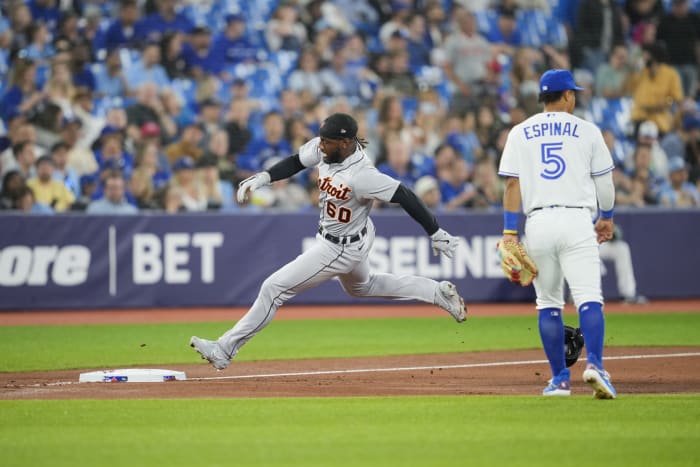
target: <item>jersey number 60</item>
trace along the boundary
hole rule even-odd
[[[352,215],[352,211],[345,207],[338,207],[333,203],[329,201],[326,201],[326,212],[330,218],[337,218],[338,221],[342,223],[346,223],[350,222]]]
[[[563,148],[563,142],[559,142],[557,143],[543,143],[541,146],[541,160],[546,166],[540,174],[544,179],[556,179],[562,176],[566,169],[566,165],[564,160],[560,153]]]

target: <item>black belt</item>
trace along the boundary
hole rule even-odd
[[[550,205],[548,206],[538,207],[531,209],[530,213],[547,208],[558,208],[577,209],[584,209],[584,207],[580,206],[560,205]]]
[[[323,228],[320,226],[318,231],[321,236],[327,240],[336,244],[344,245],[356,242],[360,240],[367,232],[367,227],[365,226],[359,233],[351,236],[338,237],[330,234],[331,233],[324,233]]]

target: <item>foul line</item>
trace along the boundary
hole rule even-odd
[[[229,376],[209,377],[187,378],[188,381],[202,381],[231,380],[261,378],[291,377],[298,376],[316,376],[345,374],[368,373],[414,371],[444,369],[457,369],[487,367],[495,367],[524,365],[548,363],[548,360],[530,360],[528,361],[494,362],[482,363],[440,365],[405,367],[381,368],[349,369],[341,370],[327,370],[300,372],[276,373],[249,375],[237,375]],[[603,357],[606,361],[613,360],[622,360],[687,357],[696,357],[700,356],[700,352],[693,353],[658,354],[646,355],[610,356]]]

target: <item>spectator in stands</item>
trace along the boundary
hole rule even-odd
[[[682,125],[682,131],[679,132],[681,141],[684,143],[684,151],[679,151],[678,154],[684,154],[689,167],[689,181],[697,185],[700,190],[700,115],[688,115],[683,118]]]
[[[248,127],[250,116],[250,105],[248,100],[244,99],[233,99],[230,104],[224,120],[224,128],[228,133],[229,147],[228,152],[232,157],[237,158],[240,153],[244,150],[252,138],[252,133]]]
[[[424,175],[417,180],[414,186],[413,190],[418,197],[429,207],[432,212],[440,213],[444,209],[442,204],[439,184],[437,179],[430,175]]]
[[[160,190],[170,181],[171,175],[168,163],[163,164],[160,150],[160,146],[153,138],[149,138],[137,144],[137,150],[135,164],[135,168],[145,170],[151,175],[151,182],[155,190]]]
[[[442,141],[442,136],[440,132],[441,123],[445,116],[446,112],[446,107],[434,90],[428,89],[419,94],[418,106],[414,118],[414,125],[411,131],[413,145],[416,151],[423,154],[432,154]]]
[[[4,174],[11,170],[18,170],[25,180],[27,180],[35,176],[35,169],[34,165],[36,157],[33,145],[31,141],[25,140],[17,143],[12,146],[12,151],[15,162],[13,165],[3,166]]]
[[[407,49],[409,56],[409,67],[412,72],[416,73],[424,66],[430,65],[430,56],[431,50],[429,46],[426,42],[426,20],[424,16],[418,13],[412,13],[407,20],[407,26],[406,30],[407,34],[406,41]]]
[[[55,51],[51,43],[51,33],[46,23],[40,22],[32,22],[27,29],[27,34],[29,41],[29,43],[25,50],[27,58],[34,61],[38,65],[45,65],[49,63],[54,55]]]
[[[152,170],[146,167],[137,167],[132,173],[129,182],[129,190],[134,199],[139,210],[152,210],[157,208],[157,204],[154,198],[155,191],[153,183],[153,177]]]
[[[126,108],[126,113],[129,126],[128,133],[138,139],[140,129],[145,123],[150,122],[157,123],[162,132],[163,138],[167,140],[175,135],[177,131],[177,126],[170,115],[168,114],[158,93],[158,88],[156,84],[152,82],[146,82],[139,87],[137,91],[137,102]]]
[[[78,118],[65,118],[62,125],[61,138],[68,146],[68,167],[75,171],[79,176],[96,172],[99,167],[94,154],[90,147],[80,144],[82,128],[82,123]]]
[[[95,115],[93,94],[89,88],[83,87],[75,88],[71,109],[73,116],[81,121],[82,127],[82,137],[81,144],[87,145],[92,145],[99,136],[102,129],[105,125],[105,119]]]
[[[162,207],[165,212],[169,214],[174,214],[185,211],[182,199],[182,190],[172,184],[168,184],[162,194]]]
[[[647,144],[637,144],[635,149],[633,158],[634,164],[634,169],[630,172],[633,184],[639,184],[641,187],[635,187],[635,191],[641,190],[641,195],[645,205],[653,205],[657,203],[659,190],[665,181],[665,179],[657,176],[653,171],[652,165],[651,146]]]
[[[229,66],[256,61],[259,49],[251,43],[246,34],[246,24],[243,16],[239,14],[230,14],[225,16],[225,25],[223,31],[214,38],[212,49],[214,55],[220,63]]]
[[[46,24],[51,29],[55,28],[61,16],[61,12],[58,4],[58,0],[33,0],[28,4],[31,12],[32,18],[35,22],[40,22]]]
[[[83,41],[85,39],[80,35],[79,24],[81,18],[78,14],[72,11],[68,11],[63,14],[58,24],[57,29],[55,32],[55,36],[60,39],[60,43],[61,45],[54,43],[54,47],[58,50],[62,48],[67,42],[67,50],[70,51],[73,46]]]
[[[19,50],[23,49],[28,45],[29,41],[26,34],[27,28],[32,24],[32,17],[30,9],[23,1],[16,0],[10,4],[7,9],[9,16],[12,34],[12,41],[11,50]]]
[[[11,149],[12,145],[22,140],[28,140],[26,128],[33,125],[27,121],[25,116],[15,110],[8,117],[6,124],[6,133],[0,137],[0,174],[6,172],[6,167],[14,164],[14,156]]]
[[[188,156],[197,161],[203,152],[203,145],[204,131],[201,123],[193,121],[183,128],[180,139],[169,145],[165,148],[165,153],[171,165],[184,156]]]
[[[174,176],[170,184],[179,189],[181,193],[182,204],[185,211],[193,212],[200,211],[206,211],[208,202],[206,194],[201,182],[195,177],[195,163],[192,158],[185,156],[176,161],[173,167]]]
[[[15,200],[23,187],[25,186],[25,180],[21,173],[17,170],[9,170],[4,175],[2,179],[2,184],[0,187],[0,210],[9,210],[14,209]]]
[[[17,58],[13,63],[9,81],[6,90],[0,99],[0,115],[6,122],[8,116],[16,111],[22,114],[26,114],[45,98],[45,93],[36,87],[36,76],[37,68],[35,62],[31,60],[23,58]]]
[[[104,40],[105,47],[109,50],[114,50],[123,47],[127,47],[132,48],[136,46],[136,42],[135,26],[140,16],[137,0],[122,0],[119,6],[118,17],[110,22],[105,33]]]
[[[360,95],[360,82],[357,74],[351,69],[347,67],[347,62],[346,49],[341,46],[334,54],[328,66],[325,66],[320,72],[320,78],[323,84],[326,95],[336,97],[343,96],[351,98],[358,98]]]
[[[659,204],[666,207],[696,207],[700,206],[700,194],[696,186],[688,182],[688,171],[684,160],[680,157],[676,156],[669,161],[669,183],[662,187],[659,196]]]
[[[96,89],[96,80],[91,68],[91,44],[81,37],[81,40],[73,45],[70,52],[70,66],[72,74],[73,85],[77,87],[86,87],[93,91]]]
[[[32,189],[36,201],[43,204],[51,207],[54,211],[59,212],[67,210],[73,203],[75,199],[74,194],[68,189],[64,183],[53,178],[54,168],[54,163],[51,156],[42,156],[36,160],[36,176],[27,180],[27,185]]]
[[[642,38],[648,34],[650,29],[655,29],[664,13],[664,9],[662,0],[625,0],[624,5],[624,11],[627,17],[629,24],[629,34],[633,42],[639,43],[643,43]]]
[[[95,74],[96,80],[96,93],[98,97],[109,96],[118,96],[125,97],[129,95],[131,91],[130,85],[123,71],[120,54],[122,49],[116,48],[108,50],[103,64],[100,64]]]
[[[99,139],[96,145],[95,158],[98,163],[101,172],[110,168],[117,167],[121,170],[124,178],[129,179],[134,166],[133,156],[124,149],[123,133],[114,127],[106,126],[102,131]]]
[[[386,161],[376,166],[378,171],[398,180],[409,188],[413,188],[416,180],[425,174],[420,172],[420,168],[413,166],[411,159],[411,148],[409,144],[401,139],[400,135],[396,133],[390,133],[384,137],[384,157],[379,158]]]
[[[231,209],[235,203],[233,186],[229,181],[220,179],[219,166],[219,159],[215,154],[207,153],[199,159],[196,164],[199,179],[203,186],[205,195],[207,199],[207,210]]]
[[[89,203],[86,210],[88,214],[125,215],[138,213],[138,208],[127,201],[125,194],[125,187],[126,183],[120,170],[112,170],[108,172],[104,181],[104,192],[103,196]]]
[[[13,209],[26,213],[37,214],[52,214],[53,210],[48,206],[42,203],[36,201],[33,190],[24,184],[18,191],[14,200],[14,204]]]
[[[656,36],[658,40],[665,42],[668,53],[668,63],[673,66],[681,77],[684,94],[693,98],[698,94],[698,71],[700,64],[700,16],[696,13],[690,11],[688,0],[673,0],[670,13],[664,15],[659,23]]]
[[[93,196],[96,192],[98,188],[98,181],[99,177],[96,173],[94,174],[84,175],[80,177],[80,193],[71,207],[71,211],[85,211],[90,203],[93,201]]]
[[[58,180],[62,183],[76,196],[80,195],[80,189],[79,176],[74,170],[67,166],[68,160],[68,154],[69,146],[64,141],[60,140],[52,146],[50,152],[50,156],[54,165],[53,176],[54,180]]]
[[[189,39],[183,46],[182,55],[185,61],[188,76],[196,80],[200,79],[205,75],[214,75],[219,73],[223,68],[223,63],[212,50],[211,31],[207,28],[203,26],[197,26],[190,32]]]
[[[669,173],[668,164],[668,157],[666,153],[659,143],[658,127],[651,121],[644,121],[639,127],[637,134],[637,144],[642,145],[649,146],[651,151],[651,161],[650,168],[656,177],[663,178],[667,178]]]
[[[648,184],[648,170],[644,172],[636,174],[636,176],[628,176],[620,166],[616,166],[613,172],[613,180],[615,187],[615,201],[616,205],[621,206],[638,207],[640,208],[646,206],[645,196]]]
[[[472,203],[473,207],[484,209],[501,206],[503,197],[504,187],[502,179],[498,176],[495,164],[490,158],[481,158],[474,163],[473,184],[477,192],[477,194]]]
[[[143,49],[140,61],[130,66],[126,73],[127,81],[132,89],[140,88],[149,83],[153,84],[158,88],[163,88],[171,86],[171,82],[165,70],[161,64],[161,50],[158,42],[148,42]]]
[[[266,26],[265,33],[265,38],[270,51],[284,50],[300,52],[307,38],[306,28],[298,21],[298,15],[295,5],[282,3],[276,9]]]
[[[302,51],[300,55],[298,68],[291,72],[288,80],[290,89],[297,92],[308,90],[316,99],[325,93],[325,86],[320,76],[319,67],[319,61],[317,56],[312,49],[308,48]]]
[[[620,44],[615,46],[611,51],[608,62],[602,64],[597,68],[595,76],[595,92],[597,96],[603,97],[609,99],[615,99],[620,98],[626,95],[627,87],[627,82],[630,76],[631,70],[628,61],[628,51],[625,45]]]
[[[137,39],[141,41],[159,41],[166,32],[173,31],[178,31],[186,34],[190,33],[194,26],[190,20],[182,13],[176,11],[176,0],[157,0],[157,12],[148,15],[137,22],[135,26]]]
[[[274,157],[278,158],[285,157],[293,151],[289,143],[285,138],[285,130],[284,121],[280,113],[273,111],[266,114],[263,121],[263,134],[262,138],[253,140],[248,146],[245,151],[238,156],[236,164],[240,172],[239,176],[245,178],[255,172],[260,171],[266,160]]]
[[[54,60],[51,65],[51,69],[50,76],[45,85],[44,90],[47,100],[61,108],[63,115],[71,115],[72,111],[71,104],[76,91],[70,68],[68,63],[62,60]]]
[[[440,182],[441,197],[446,210],[451,210],[471,206],[477,195],[475,187],[468,181],[469,177],[469,171],[467,162],[461,157],[455,157],[443,168],[438,169],[438,178]]]
[[[404,119],[403,106],[401,99],[396,93],[388,93],[379,99],[378,120],[376,126],[370,129],[370,138],[378,142],[382,142],[388,135],[395,133],[400,134],[403,139],[410,139],[410,132],[408,124]]]
[[[512,56],[517,48],[521,46],[523,41],[521,34],[517,26],[516,17],[516,8],[512,5],[505,3],[498,8],[497,13],[496,27],[489,30],[485,37],[487,41],[494,45],[494,48],[497,53],[503,53]]]
[[[477,31],[476,20],[472,12],[459,8],[453,14],[458,28],[446,40],[444,46],[446,56],[444,66],[445,73],[456,89],[450,100],[450,110],[456,113],[461,113],[466,110],[476,108],[486,91],[485,82],[488,73],[487,66],[491,59],[491,46]]]
[[[605,62],[613,47],[620,44],[624,44],[625,32],[621,13],[616,3],[611,0],[581,0],[579,4],[573,44],[574,52],[574,63],[576,67],[582,67],[594,73],[601,64]]]
[[[418,88],[414,78],[414,73],[410,70],[409,53],[405,50],[391,52],[389,59],[389,72],[385,79],[383,84],[386,90],[395,92],[406,97],[412,97],[417,94]]]
[[[183,33],[176,31],[171,31],[164,34],[159,44],[161,52],[161,59],[160,63],[163,67],[168,78],[172,80],[187,78],[188,74],[187,63],[183,55],[185,41],[185,37]]]
[[[379,31],[379,39],[386,50],[392,37],[397,37],[393,34],[397,32],[404,38],[408,32],[408,20],[412,12],[406,3],[395,1],[391,3],[391,18],[382,24]]]
[[[652,120],[657,126],[661,136],[672,129],[672,105],[682,102],[683,96],[680,78],[675,69],[665,63],[666,52],[662,44],[657,43],[649,45],[644,48],[642,68],[635,72],[630,81],[630,87],[633,99],[631,118],[634,123],[638,125],[645,120]]]
[[[229,179],[233,179],[235,174],[235,167],[234,162],[235,158],[229,154],[229,145],[228,132],[225,130],[220,128],[212,134],[205,150],[205,156],[207,153],[217,158],[217,167],[222,178]]]

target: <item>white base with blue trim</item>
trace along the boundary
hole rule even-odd
[[[171,370],[159,369],[141,369],[134,368],[130,369],[126,369],[106,370],[81,373],[79,379],[79,383],[94,382],[166,382],[178,380],[182,381],[186,380],[186,376],[184,372]]]

